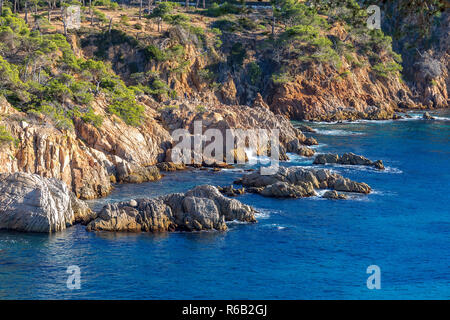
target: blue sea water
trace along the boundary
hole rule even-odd
[[[319,130],[313,135],[320,142],[316,152],[354,152],[375,160],[382,159],[388,169],[384,171],[352,166],[326,166],[350,178],[368,183],[375,191],[367,196],[352,196],[349,200],[333,201],[318,197],[290,200],[271,199],[252,194],[240,196],[239,200],[255,207],[260,211],[257,224],[230,224],[228,232],[211,232],[158,234],[88,233],[81,225],[53,235],[30,234],[0,231],[0,299],[301,299],[450,299],[450,114],[441,112],[437,121],[412,120],[323,124],[309,124]],[[244,174],[238,170],[225,170],[218,173],[197,170],[166,175],[161,181],[136,185],[119,185],[109,197],[90,204],[99,209],[105,202],[141,197],[149,197],[172,192],[181,192],[200,184],[225,185]],[[66,288],[67,268],[72,265],[80,266],[81,273],[81,290],[70,290]],[[381,270],[381,290],[369,290],[366,285],[368,265],[378,265]],[[283,165],[312,165],[312,160],[296,156]]]

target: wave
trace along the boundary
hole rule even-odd
[[[360,135],[364,135],[365,133],[360,132],[356,132],[345,130],[336,129],[328,130],[320,129],[316,129],[316,134],[324,135],[337,136],[347,136]]]
[[[403,171],[397,168],[388,166],[385,167],[385,170],[381,170],[374,168],[376,167],[361,165],[355,165],[335,164],[328,164],[324,165],[319,165],[333,171],[332,167],[333,168],[338,170],[339,169],[354,170],[370,172],[378,173],[401,174],[403,173]]]

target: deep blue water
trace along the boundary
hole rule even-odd
[[[0,299],[225,299],[431,299],[450,299],[450,120],[435,121],[420,120],[331,124],[310,124],[320,130],[314,135],[319,141],[318,152],[353,152],[374,159],[382,159],[387,167],[385,172],[359,167],[335,166],[331,168],[352,179],[368,183],[375,190],[372,194],[339,201],[316,198],[289,200],[276,200],[250,194],[237,198],[261,210],[257,224],[230,224],[227,232],[144,234],[87,233],[81,225],[54,235],[27,234],[0,231]],[[152,196],[185,190],[199,184],[227,185],[243,173],[234,171],[210,172],[198,171],[169,174],[159,182],[136,185],[119,185],[110,197],[91,204],[97,208],[106,202],[145,196]],[[66,268],[75,264],[81,268],[81,290],[66,289]],[[366,285],[368,265],[378,265],[381,269],[381,290],[369,290]],[[312,159],[294,158],[288,165],[311,165]],[[449,112],[439,115],[449,118]]]

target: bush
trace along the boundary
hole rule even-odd
[[[377,64],[374,66],[372,68],[376,75],[383,78],[389,78],[394,76],[398,76],[399,74],[402,70],[403,69],[401,65],[400,65],[395,62],[390,62],[386,63],[381,63]]]
[[[147,56],[149,59],[153,59],[160,62],[165,61],[167,58],[164,52],[154,45],[148,45],[146,49]]]
[[[252,62],[247,65],[248,74],[250,79],[251,84],[255,85],[260,82],[262,74],[262,71],[258,64],[254,62]]]
[[[7,130],[5,126],[1,125],[0,126],[0,146],[6,145],[9,144],[14,141],[14,139],[11,135]]]
[[[100,115],[96,115],[91,107],[89,110],[83,114],[82,113],[81,118],[84,122],[89,123],[93,125],[97,128],[101,127],[101,126],[103,122],[103,117]]]
[[[238,7],[234,5],[227,2],[224,3],[220,5],[216,3],[214,3],[207,9],[206,14],[207,15],[213,17],[217,17],[228,14],[236,14],[240,13],[241,9]]]

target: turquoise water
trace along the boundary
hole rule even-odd
[[[450,299],[450,172],[450,115],[447,111],[438,121],[419,120],[330,124],[310,124],[320,130],[314,135],[319,141],[318,152],[353,152],[374,159],[382,159],[387,167],[385,173],[362,167],[334,166],[330,168],[352,179],[368,183],[375,191],[367,196],[352,196],[349,200],[337,201],[314,198],[290,200],[271,199],[251,194],[237,198],[259,209],[258,224],[230,224],[228,232],[141,234],[89,233],[80,225],[54,235],[27,234],[0,231],[0,299],[273,299],[432,299]],[[97,208],[110,201],[182,191],[199,184],[227,185],[244,173],[227,169],[218,173],[197,170],[167,175],[160,182],[137,185],[119,185],[110,197],[91,203]],[[378,265],[381,269],[381,290],[369,290],[366,285],[368,265]],[[66,289],[67,266],[78,265],[81,271],[81,290]],[[287,165],[311,165],[312,160],[295,156]]]

